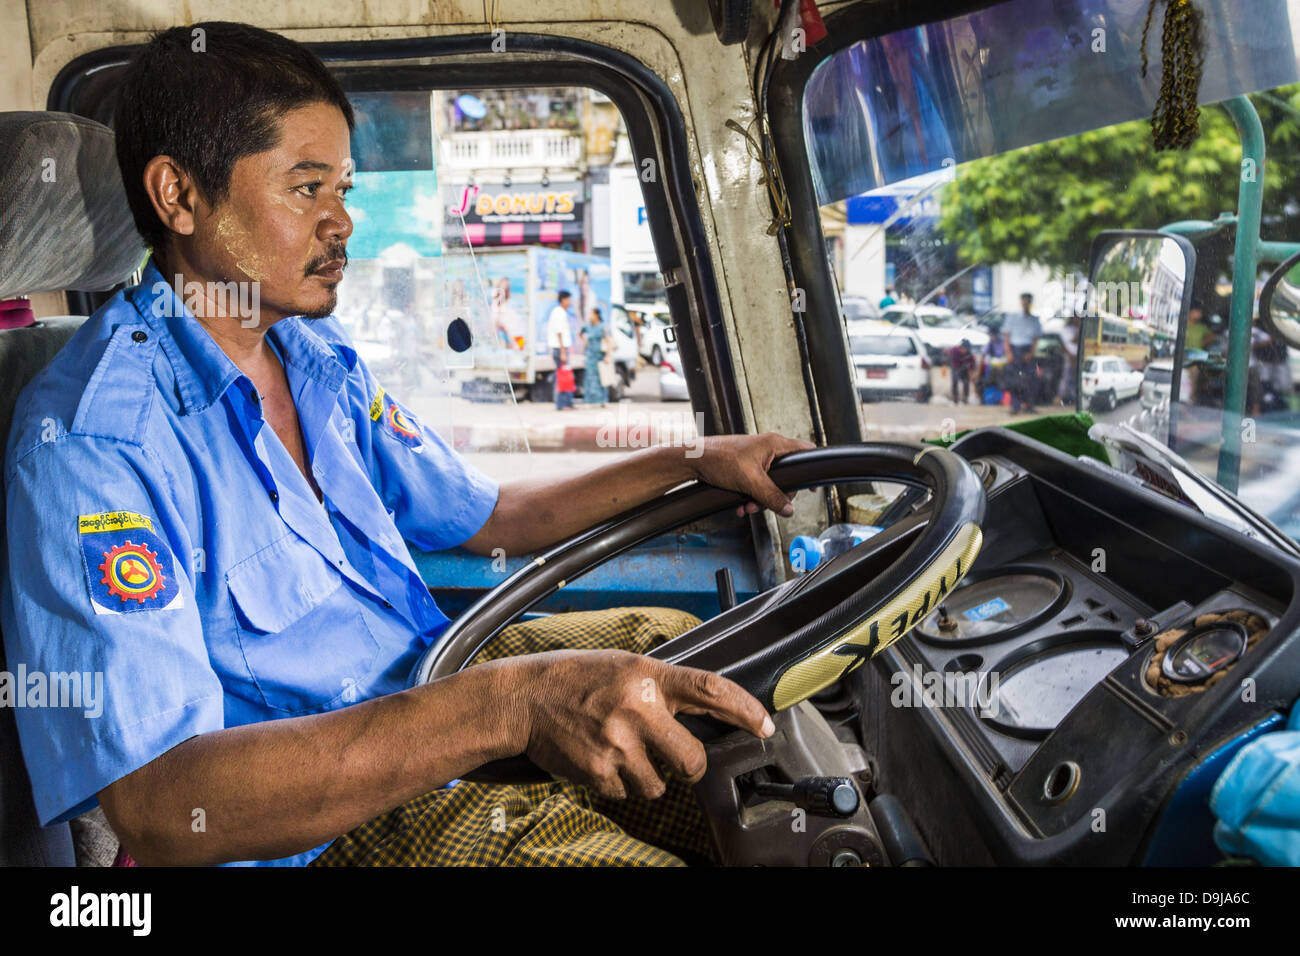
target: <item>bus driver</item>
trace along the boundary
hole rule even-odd
[[[206,51],[192,52],[192,26],[160,32],[133,59],[120,92],[115,121],[119,163],[134,221],[153,251],[141,284],[114,295],[21,395],[5,460],[8,556],[2,620],[9,668],[105,674],[103,715],[33,707],[15,712],[41,823],[66,820],[100,804],[131,857],[147,864],[309,863],[675,862],[678,858],[645,842],[697,813],[684,786],[704,773],[704,748],[672,715],[704,712],[764,737],[774,728],[762,705],[730,680],[632,654],[693,626],[689,614],[644,609],[565,615],[517,626],[510,651],[546,651],[482,662],[446,679],[407,690],[412,664],[448,625],[417,573],[406,546],[518,555],[547,547],[692,478],[745,493],[759,505],[790,515],[793,505],[766,474],[775,456],[811,445],[774,434],[706,438],[699,458],[668,447],[641,450],[576,478],[499,484],[468,465],[378,384],[332,317],[348,253],[351,108],[342,87],[306,47],[259,28],[205,22]],[[525,789],[446,784],[491,759],[523,753],[564,780]],[[232,281],[258,283],[261,309],[250,319],[177,295],[178,288]],[[621,804],[666,823],[616,825],[598,811]],[[674,785],[685,802],[636,808]]]

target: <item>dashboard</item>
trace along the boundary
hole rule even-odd
[[[1226,528],[1156,491],[1001,428],[974,431],[953,446],[983,478],[989,495],[984,548],[964,582],[905,637],[849,676],[856,735],[871,762],[872,789],[904,809],[933,862],[944,864],[1059,863],[1063,864],[1212,863],[1217,857],[1205,795],[1214,775],[1204,769],[1278,721],[1300,691],[1299,561]]]

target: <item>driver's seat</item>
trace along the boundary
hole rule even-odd
[[[0,208],[6,212],[0,223],[0,299],[66,290],[103,291],[125,282],[141,263],[146,250],[133,224],[116,160],[113,132],[106,126],[70,113],[0,112]],[[69,826],[39,827],[12,708],[0,707],[0,865],[72,865],[75,859]],[[45,318],[24,327],[0,330],[0,449],[6,446],[14,407],[21,390],[67,341],[85,316]],[[0,577],[5,574],[7,547],[3,540],[3,500],[0,496]],[[0,634],[0,671],[6,669]]]

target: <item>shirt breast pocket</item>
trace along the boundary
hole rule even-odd
[[[356,701],[374,666],[379,647],[343,577],[317,551],[293,535],[287,535],[231,568],[225,577],[235,612],[236,634],[252,678],[269,708],[291,715],[321,712]]]

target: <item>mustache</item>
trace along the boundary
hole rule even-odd
[[[331,247],[321,256],[310,260],[305,270],[305,274],[309,275],[319,271],[325,263],[336,260],[341,260],[345,269],[349,261],[345,246],[340,245]]]

